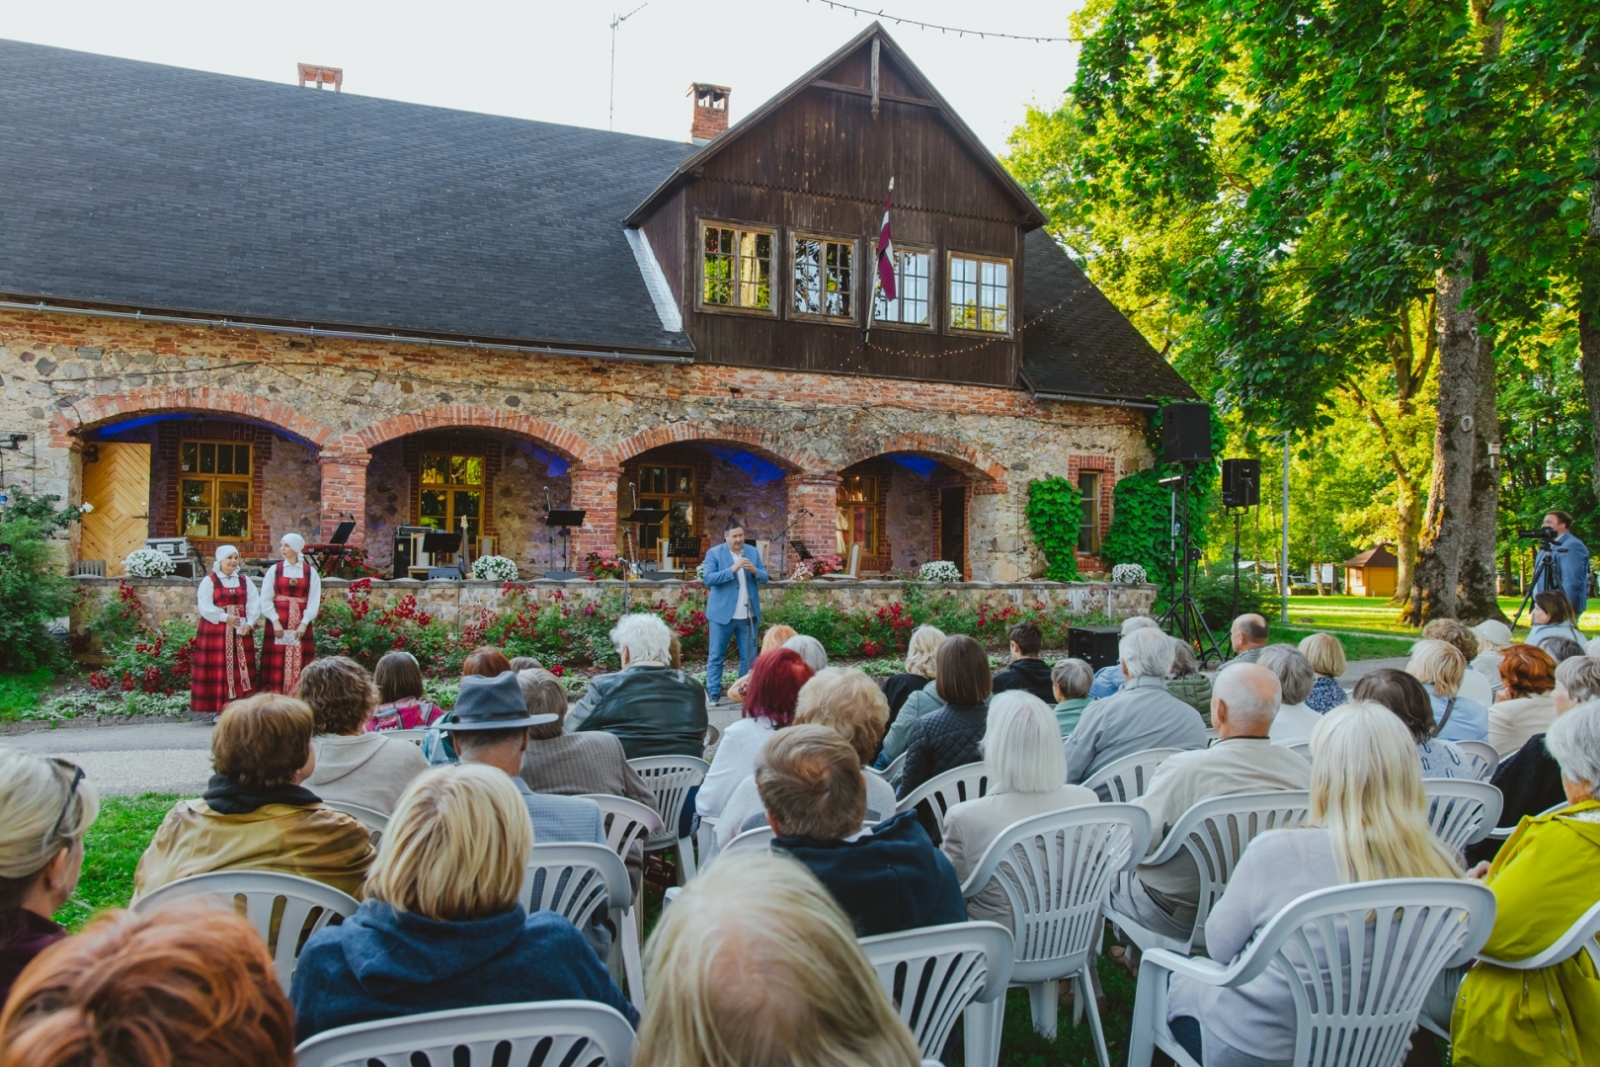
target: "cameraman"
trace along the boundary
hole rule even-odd
[[[1590,553],[1587,547],[1570,532],[1571,516],[1563,511],[1553,511],[1545,515],[1542,526],[1556,534],[1553,540],[1548,540],[1536,558],[1535,573],[1539,576],[1534,587],[1534,594],[1551,591],[1538,567],[1553,550],[1560,583],[1553,590],[1565,593],[1577,616],[1581,616],[1586,607]]]

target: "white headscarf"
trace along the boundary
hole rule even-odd
[[[281,539],[279,544],[286,544],[298,555],[303,554],[304,546],[305,542],[303,537],[297,533],[287,533]]]
[[[239,551],[235,546],[229,545],[221,545],[217,549],[212,569],[212,571],[220,576],[222,575],[221,567],[221,563],[229,557],[235,557],[239,556]]]

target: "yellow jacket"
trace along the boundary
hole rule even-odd
[[[1600,976],[1585,953],[1545,969],[1520,971],[1478,963],[1466,975],[1459,990],[1452,1018],[1453,1063],[1460,1067],[1537,1067],[1541,1065],[1600,1066]],[[1549,947],[1600,898],[1600,801],[1590,800],[1549,815],[1525,818],[1498,854],[1484,882],[1495,892],[1498,918],[1483,954],[1506,960],[1528,959]]]

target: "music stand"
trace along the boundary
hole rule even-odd
[[[315,568],[325,576],[349,556],[352,546],[346,545],[355,528],[355,521],[345,520],[338,524],[329,541],[306,546],[305,553]]]
[[[669,512],[658,508],[636,508],[630,515],[619,520],[629,525],[628,542],[630,550],[625,558],[624,583],[624,612],[629,609],[629,579],[634,571],[633,548],[635,542],[632,527],[636,525],[653,525],[658,526],[667,519]]]
[[[803,541],[797,540],[791,540],[790,545],[795,551],[799,560],[808,560],[814,558],[813,554],[809,550]]]
[[[585,519],[586,511],[577,509],[548,509],[545,524],[548,528],[559,528],[564,541],[564,563],[567,570],[563,573],[571,574],[570,545],[570,527],[581,527]],[[553,547],[554,533],[551,537],[551,568],[553,571]]]
[[[430,532],[423,537],[422,552],[428,555],[430,568],[437,554],[456,554],[460,549],[462,535],[458,533],[453,533],[434,530],[430,528]]]

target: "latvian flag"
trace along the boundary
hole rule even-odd
[[[894,259],[890,222],[890,210],[894,181],[891,177],[878,244],[877,268],[881,290],[885,298],[891,301],[897,299]]]

